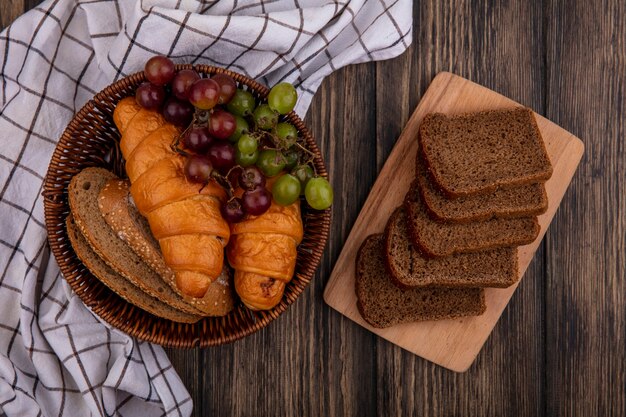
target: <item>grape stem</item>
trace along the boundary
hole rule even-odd
[[[316,157],[315,153],[314,153],[309,150],[304,146],[298,142],[294,144],[304,151],[309,155],[309,159],[305,160],[305,164],[311,166],[316,177],[317,176],[318,176],[314,162],[314,161]]]
[[[312,157],[311,160],[311,161],[315,158],[315,154],[309,150],[304,146],[298,142],[295,142],[295,145],[299,147],[301,149],[307,153]]]
[[[228,176],[231,172],[236,166],[229,170],[226,176],[223,176],[216,171],[212,171],[211,175],[225,190],[226,191],[229,198],[229,200],[233,198],[234,194],[234,189],[232,185],[228,179]]]

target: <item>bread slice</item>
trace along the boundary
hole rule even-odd
[[[428,258],[418,251],[411,242],[409,235],[406,211],[401,207],[396,209],[388,221],[385,232],[385,246],[387,265],[393,281],[397,285],[402,288],[427,287],[448,287],[452,288],[469,287],[507,287],[517,282],[517,252],[515,248],[508,247],[464,254],[459,254],[438,258]]]
[[[76,224],[92,249],[113,269],[147,294],[158,299],[172,307],[190,314],[199,315],[200,311],[188,304],[169,287],[153,270],[148,267],[112,229],[108,226],[100,212],[97,199],[100,191],[108,180],[118,178],[106,169],[90,167],[85,169],[73,177],[68,188],[68,197],[70,208]]]
[[[160,301],[156,298],[149,296],[136,286],[110,268],[91,248],[88,243],[80,232],[71,214],[66,218],[66,226],[69,239],[75,253],[88,270],[109,288],[130,303],[144,310],[153,315],[176,322],[187,323],[194,323],[202,318],[198,315],[194,315],[182,312]]]
[[[419,153],[416,166],[416,177],[419,183],[419,191],[431,217],[440,221],[459,223],[488,220],[494,218],[509,218],[535,216],[545,213],[548,207],[547,194],[543,183],[537,183],[505,189],[500,188],[490,193],[482,195],[462,197],[451,199],[446,197],[433,183]]]
[[[176,284],[174,272],[166,265],[157,242],[152,235],[147,221],[138,211],[132,202],[129,191],[130,185],[128,180],[112,179],[107,181],[98,196],[98,206],[106,222],[111,228],[139,257],[168,283],[172,289],[188,303],[199,310],[205,315],[212,316],[222,316],[228,314],[234,307],[234,299],[232,281],[228,268],[225,263],[223,273],[209,287],[203,298],[195,298],[183,295]]]
[[[418,180],[414,180],[407,194],[404,202],[410,239],[422,253],[430,257],[438,257],[447,256],[457,253],[464,253],[475,252],[488,249],[529,244],[536,239],[540,231],[540,227],[536,217],[527,217],[507,219],[493,219],[469,223],[460,224],[441,222],[434,220],[429,216],[418,189]]]
[[[389,275],[385,267],[384,254],[384,240],[383,235],[370,235],[363,243],[359,251],[356,263],[356,282],[357,306],[364,319],[372,326],[382,328],[405,322],[449,319],[467,316],[481,315],[486,309],[484,294],[484,290],[477,288],[454,289],[442,288],[419,288],[406,291],[400,289],[391,283]]]
[[[435,182],[448,197],[457,197],[490,193],[501,187],[506,188],[545,181],[552,175],[552,167],[542,138],[531,110],[526,108],[488,111],[457,116],[449,116],[442,114],[430,114],[425,117],[420,127],[419,136],[420,147],[423,152],[425,160]]]

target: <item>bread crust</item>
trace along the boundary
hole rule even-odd
[[[418,191],[430,216],[434,219],[444,222],[464,224],[480,221],[484,221],[496,218],[505,219],[524,217],[537,216],[546,212],[548,207],[548,200],[544,183],[535,183],[524,186],[514,187],[503,190],[497,189],[491,193],[475,196],[452,198],[447,197],[444,192],[434,182],[425,166],[426,162],[422,158],[421,152],[418,151],[416,159],[416,177],[419,183]],[[505,203],[495,207],[492,205],[498,200],[497,193],[501,194],[508,192],[517,192],[521,195],[533,200],[537,200],[535,204],[528,202],[522,206]],[[458,206],[468,205],[467,211],[460,211],[454,214],[449,210],[452,205]],[[492,198],[487,201],[482,201],[488,196]],[[470,207],[478,213],[472,213]]]
[[[540,231],[540,227],[536,217],[532,217],[505,219],[491,219],[483,221],[461,224],[447,224],[442,222],[438,227],[445,227],[458,233],[455,239],[451,239],[447,247],[434,248],[432,242],[428,241],[415,219],[424,215],[426,205],[420,200],[417,181],[415,179],[404,199],[404,207],[407,214],[409,236],[412,242],[419,250],[424,255],[431,258],[450,256],[459,253],[469,253],[498,248],[530,244],[536,239]],[[458,239],[465,234],[472,239],[475,233],[486,228],[496,229],[512,224],[517,226],[529,224],[528,230],[521,230],[526,234],[516,235],[501,233],[496,237],[486,238],[482,240],[473,239],[464,246]],[[477,228],[472,235],[470,227]]]
[[[403,271],[398,270],[395,264],[393,252],[394,243],[392,233],[399,216],[405,215],[403,206],[399,206],[394,212],[387,223],[384,240],[385,246],[385,264],[389,272],[392,282],[401,289],[407,289],[419,287],[463,288],[484,287],[505,288],[511,286],[518,280],[517,269],[517,253],[515,248],[503,248],[485,251],[479,256],[479,252],[467,254],[453,255],[462,258],[455,261],[466,275],[468,268],[477,268],[473,263],[488,256],[504,256],[499,265],[497,270],[493,271],[492,279],[488,279],[485,271],[474,270],[480,277],[480,273],[485,274],[478,280],[472,280],[467,277],[451,276],[450,270],[440,275],[435,279],[422,279],[418,282],[411,284],[402,279]],[[411,244],[411,255],[423,260],[422,267],[428,262],[442,262],[437,259],[428,260],[419,250]],[[445,268],[451,268],[444,264],[440,265]],[[410,243],[408,235],[406,239]]]
[[[363,319],[373,327],[382,328],[408,322],[451,319],[482,314],[486,309],[484,294],[484,290],[476,288],[462,289],[436,288],[416,288],[405,291],[396,288],[392,283],[384,265],[384,237],[380,235],[370,235],[361,243],[355,263],[355,289],[357,297],[357,307]],[[392,297],[394,302],[390,305],[380,306],[380,300],[384,297]],[[379,292],[374,295],[368,290],[367,285],[375,285],[374,290]]]
[[[182,323],[194,323],[201,319],[201,316],[186,313],[178,310],[162,302],[158,299],[148,295],[125,278],[118,274],[103,261],[91,248],[86,240],[77,227],[71,214],[66,218],[66,226],[70,242],[77,256],[89,271],[98,279],[110,289],[126,301],[155,316]]]
[[[199,315],[199,311],[185,302],[181,298],[168,288],[166,283],[144,263],[131,249],[108,225],[100,214],[97,201],[100,190],[108,180],[117,178],[113,174],[102,168],[87,168],[73,177],[68,188],[68,201],[75,223],[93,251],[110,267],[120,275],[124,277],[147,294],[158,299],[179,310],[190,314]],[[88,207],[80,201],[82,193],[89,193],[89,198],[93,200],[93,207]],[[133,266],[134,270],[127,270],[124,266],[125,262]]]
[[[525,108],[515,108],[506,110],[492,110],[453,116],[449,116],[438,113],[433,113],[426,115],[420,126],[418,136],[419,145],[424,155],[424,159],[426,166],[434,181],[445,195],[449,198],[456,198],[464,196],[474,196],[481,195],[493,192],[499,188],[507,188],[547,181],[552,175],[553,169],[546,150],[545,145],[535,120],[532,110]],[[451,181],[445,175],[440,175],[438,168],[433,165],[434,155],[431,151],[427,143],[427,128],[435,119],[440,118],[447,120],[453,119],[470,118],[499,113],[504,113],[525,112],[529,114],[529,123],[528,127],[533,131],[535,137],[538,138],[533,145],[540,158],[544,159],[544,165],[543,169],[536,172],[529,172],[522,176],[506,179],[495,179],[485,184],[477,185],[465,188],[453,186]]]

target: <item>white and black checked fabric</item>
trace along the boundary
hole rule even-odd
[[[65,283],[47,248],[41,192],[43,179],[56,142],[74,113],[98,91],[113,81],[141,69],[148,56],[166,54],[178,62],[210,64],[229,68],[271,85],[286,79],[296,85],[300,96],[296,110],[304,115],[315,91],[326,75],[347,64],[390,58],[402,53],[411,41],[412,7],[410,0],[260,0],[47,0],[5,29],[0,35],[0,416],[189,416],[193,405],[189,395],[160,347],[137,341],[97,320]]]

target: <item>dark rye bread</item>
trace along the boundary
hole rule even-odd
[[[386,263],[394,283],[401,288],[430,287],[448,287],[452,288],[469,287],[494,287],[503,288],[508,287],[517,281],[517,252],[515,248],[508,247],[464,254],[459,254],[438,258],[429,258],[420,253],[411,242],[408,229],[406,212],[402,206],[394,211],[387,224],[385,232],[385,241]]]
[[[100,212],[98,205],[98,196],[107,181],[118,177],[105,169],[91,167],[85,169],[73,177],[68,188],[68,198],[71,212],[78,227],[92,249],[113,269],[147,294],[181,311],[191,314],[200,315],[199,311],[187,303],[170,288],[153,270],[148,267],[112,229],[108,226]]]
[[[433,183],[421,157],[421,153],[418,153],[416,168],[416,177],[419,182],[419,191],[431,217],[441,221],[457,223],[465,223],[475,221],[488,220],[494,218],[509,218],[535,216],[545,213],[548,207],[548,200],[546,191],[543,183],[537,183],[504,189],[500,188],[488,194],[462,197],[451,199],[446,197]]]
[[[223,316],[229,313],[234,307],[234,294],[231,274],[225,262],[222,274],[210,285],[202,298],[189,297],[181,293],[175,281],[175,274],[165,263],[157,241],[153,237],[147,221],[138,211],[132,201],[129,190],[130,186],[128,180],[113,179],[107,181],[98,196],[98,206],[106,222],[118,236],[123,241],[180,296],[188,303],[206,316]]]
[[[148,295],[117,273],[111,268],[93,251],[84,237],[80,232],[71,214],[66,218],[66,226],[69,239],[74,251],[80,260],[91,273],[113,291],[128,302],[156,316],[177,322],[186,323],[194,323],[202,318],[197,315],[193,315],[185,313],[171,307],[155,298]]]
[[[532,111],[526,108],[513,108],[515,109],[487,111],[456,116],[449,116],[437,113],[427,115],[420,126],[419,135],[419,142],[425,161],[435,183],[449,197],[457,197],[489,193],[499,188],[506,188],[545,181],[552,175],[552,167]]]
[[[540,231],[540,227],[536,217],[493,219],[463,224],[442,222],[432,219],[429,215],[418,190],[418,181],[414,180],[407,194],[404,202],[410,239],[418,248],[421,252],[430,257],[440,257],[460,253],[476,252],[481,250],[529,244],[536,239]]]
[[[474,316],[482,314],[486,308],[484,294],[484,290],[477,288],[454,289],[442,288],[421,288],[404,291],[392,284],[388,273],[385,267],[384,254],[384,238],[381,234],[369,236],[363,243],[359,251],[356,263],[356,284],[357,306],[364,319],[371,325],[378,328],[383,328],[406,322],[449,319],[467,316]]]

